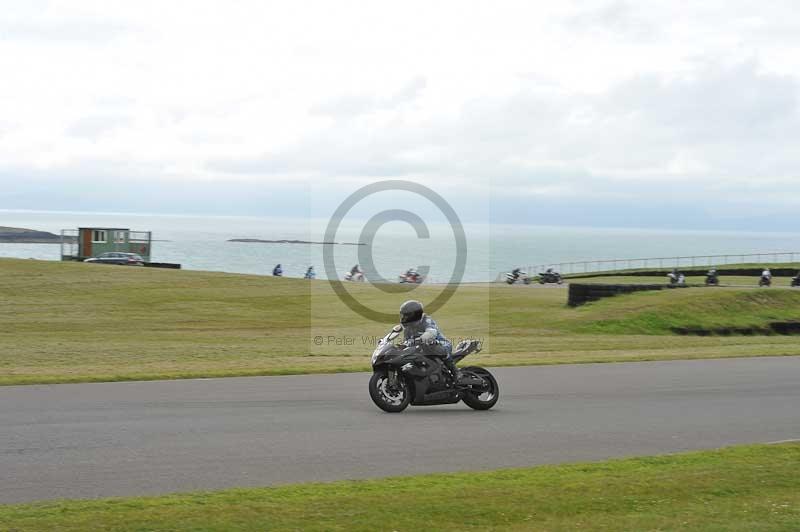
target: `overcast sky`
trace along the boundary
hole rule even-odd
[[[733,228],[773,222],[793,225],[800,206],[800,15],[794,1],[615,2],[398,2],[90,1],[0,1],[0,209],[35,209],[321,216],[358,185],[386,178],[411,179],[431,186],[455,201],[491,202],[493,219],[504,222]]]

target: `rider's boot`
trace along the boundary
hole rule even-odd
[[[451,374],[453,378],[454,383],[457,383],[460,377],[460,370],[456,366],[451,357],[444,358],[444,364],[448,370]]]

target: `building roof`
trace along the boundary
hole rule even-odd
[[[82,230],[95,230],[116,231],[132,231],[128,228],[122,228],[102,227],[80,227],[77,229]]]

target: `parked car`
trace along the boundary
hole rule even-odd
[[[106,252],[96,257],[85,259],[84,262],[90,263],[140,266],[144,266],[144,260],[140,255],[132,253],[114,252]]]

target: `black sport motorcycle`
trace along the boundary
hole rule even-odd
[[[563,280],[560,274],[556,272],[543,272],[538,275],[537,279],[539,284],[551,284],[549,283],[558,284],[562,284]]]
[[[719,286],[719,280],[717,275],[715,274],[708,274],[706,275],[705,284],[708,286]]]
[[[764,275],[762,275],[759,281],[758,286],[760,287],[767,286],[767,287],[771,286],[771,277]]]
[[[475,366],[461,368],[457,381],[444,364],[441,357],[433,354],[432,349],[420,341],[419,337],[396,344],[394,342],[404,329],[397,324],[378,344],[372,355],[373,374],[369,382],[369,393],[374,403],[384,411],[393,413],[405,410],[410,405],[430,405],[453,404],[462,401],[475,410],[488,410],[495,405],[499,397],[499,386],[492,374],[486,369]],[[458,344],[452,354],[455,364],[473,352],[479,352],[482,346],[479,340],[464,340]]]

